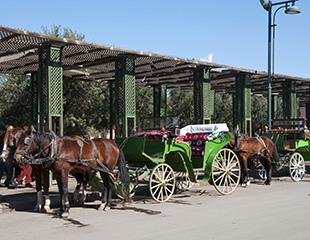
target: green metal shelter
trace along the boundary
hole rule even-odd
[[[239,126],[245,133],[251,133],[251,95],[256,94],[267,94],[267,72],[241,68],[192,59],[187,59],[119,48],[113,46],[99,45],[48,36],[37,33],[15,29],[0,25],[0,73],[31,74],[33,99],[33,122],[42,132],[51,129],[59,134],[63,134],[63,81],[106,81],[110,87],[110,112],[111,128],[115,128],[117,136],[125,137],[129,135],[132,129],[136,128],[136,108],[135,89],[136,85],[153,86],[154,104],[154,126],[160,126],[160,119],[166,116],[166,93],[168,88],[178,88],[194,91],[194,114],[196,123],[206,123],[211,122],[214,111],[214,92],[225,92],[233,94],[234,124]],[[305,78],[276,74],[272,82],[274,104],[282,95],[284,118],[297,118],[298,105],[306,107],[306,112],[309,126],[310,116],[310,78]],[[276,103],[272,108],[276,110]]]

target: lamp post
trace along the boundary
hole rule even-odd
[[[268,118],[268,127],[269,131],[271,128],[271,124],[272,118],[271,120],[272,92],[272,80],[274,76],[274,52],[275,26],[276,28],[275,19],[276,13],[281,9],[285,8],[285,13],[288,14],[297,14],[301,12],[299,8],[295,6],[295,2],[299,0],[290,0],[278,2],[273,3],[271,0],[260,0],[261,3],[263,7],[267,12],[268,10],[268,82]],[[278,6],[278,8],[273,12],[273,8],[274,6]]]

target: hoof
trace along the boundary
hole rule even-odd
[[[115,209],[117,206],[118,205],[114,202],[112,202],[109,204],[107,205],[111,208],[109,209]]]
[[[63,212],[61,215],[62,218],[68,218],[69,216],[69,212]]]
[[[43,210],[45,213],[51,213],[53,211],[49,208],[51,207],[44,207]]]
[[[104,211],[106,209],[107,205],[108,204],[102,203],[98,208],[97,210],[100,211]]]
[[[268,181],[268,182],[263,183],[266,185],[271,185],[271,182]]]
[[[249,186],[250,185],[250,181],[249,180],[246,182],[246,186]]]
[[[42,212],[42,206],[38,205],[36,205],[33,210],[35,212]]]

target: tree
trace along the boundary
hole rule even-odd
[[[232,98],[231,94],[223,93],[216,93],[215,96],[215,102],[214,111],[213,122],[218,123],[227,123],[228,127],[231,128],[233,127],[233,113]]]
[[[0,83],[0,92],[1,90],[0,99],[0,127],[3,128],[7,125],[13,125],[20,126],[25,123],[29,123],[31,118],[31,103],[30,84],[30,80],[28,76],[22,75],[18,75],[4,74],[0,76],[1,80]]]
[[[168,98],[167,105],[168,103],[167,115],[175,117],[176,116],[180,117],[180,127],[193,123],[193,93],[194,92],[185,90],[177,89],[172,89],[168,91]]]

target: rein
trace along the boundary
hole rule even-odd
[[[49,144],[42,149],[36,154],[35,155],[31,155],[29,154],[30,146],[32,142],[29,145],[29,146],[26,151],[25,161],[22,162],[34,165],[41,165],[49,162],[48,166],[51,166],[55,161],[59,160],[64,161],[69,163],[78,164],[88,167],[93,168],[91,169],[95,170],[108,173],[112,172],[98,159],[98,150],[96,145],[93,140],[90,140],[93,146],[94,152],[94,159],[81,159],[82,157],[82,152],[83,144],[80,143],[81,139],[76,140],[78,145],[80,146],[80,157],[79,159],[75,159],[61,158],[55,156],[56,152],[55,150],[56,146],[55,144],[56,140],[54,137]],[[40,156],[46,149],[50,148],[51,146],[50,156],[45,157],[41,158],[37,157]],[[100,167],[93,167],[89,166],[89,161],[96,161],[97,163]],[[30,141],[34,141],[33,137]]]

